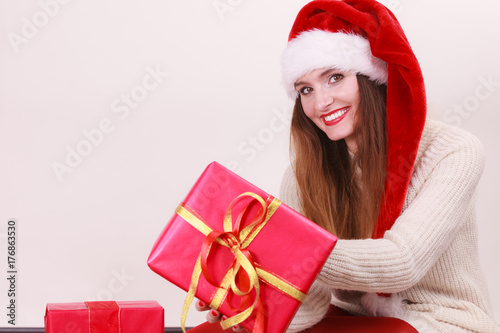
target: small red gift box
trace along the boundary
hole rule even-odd
[[[104,302],[53,303],[47,304],[45,318],[45,333],[68,333],[79,332],[83,333],[87,332],[92,333],[164,333],[164,310],[156,301],[106,301]]]
[[[158,238],[148,259],[148,264],[153,271],[188,292],[181,322],[183,327],[188,307],[195,296],[230,318],[221,322],[223,329],[239,323],[249,331],[258,332],[277,333],[285,331],[313,282],[336,243],[336,237],[274,198],[214,161],[207,167]]]

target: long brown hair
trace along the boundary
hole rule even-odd
[[[344,140],[332,141],[304,114],[299,96],[296,100],[291,123],[291,145],[294,170],[298,184],[301,207],[305,216],[342,239],[361,239],[371,237],[377,218],[384,185],[386,165],[386,86],[377,84],[362,75],[357,75],[360,97],[360,102],[355,119],[354,134],[357,144],[357,151],[352,158]]]

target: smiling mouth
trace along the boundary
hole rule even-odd
[[[341,109],[335,110],[325,115],[321,116],[326,125],[332,125],[337,123],[340,122],[349,111],[351,107],[349,106]]]

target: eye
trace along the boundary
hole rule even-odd
[[[332,75],[331,75],[329,79],[329,83],[335,83],[340,81],[345,76],[341,74],[334,74]]]
[[[312,92],[313,89],[310,87],[304,87],[299,90],[299,91],[301,95],[306,95]]]

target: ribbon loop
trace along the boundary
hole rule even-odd
[[[230,308],[240,313],[221,322],[221,326],[225,329],[238,324],[247,319],[254,311],[260,298],[260,288],[259,279],[253,259],[250,253],[246,248],[250,243],[242,244],[245,239],[250,236],[257,226],[265,221],[267,210],[267,206],[265,201],[259,196],[253,193],[247,192],[237,197],[229,206],[225,214],[223,226],[225,232],[219,232],[213,231],[206,237],[203,243],[201,253],[201,271],[206,280],[218,289],[220,285],[215,283],[210,276],[207,261],[213,244],[218,241],[228,248],[229,248],[234,257],[230,282],[231,292],[242,298],[239,306],[235,307],[227,297],[227,301]],[[244,197],[250,197],[251,201],[244,206],[237,216],[233,223],[233,208],[236,203]],[[261,206],[258,212],[241,231],[244,221],[250,210],[256,202]],[[252,291],[255,291],[254,302],[249,304]],[[216,304],[217,309],[221,304]],[[241,233],[245,230],[244,234]]]

